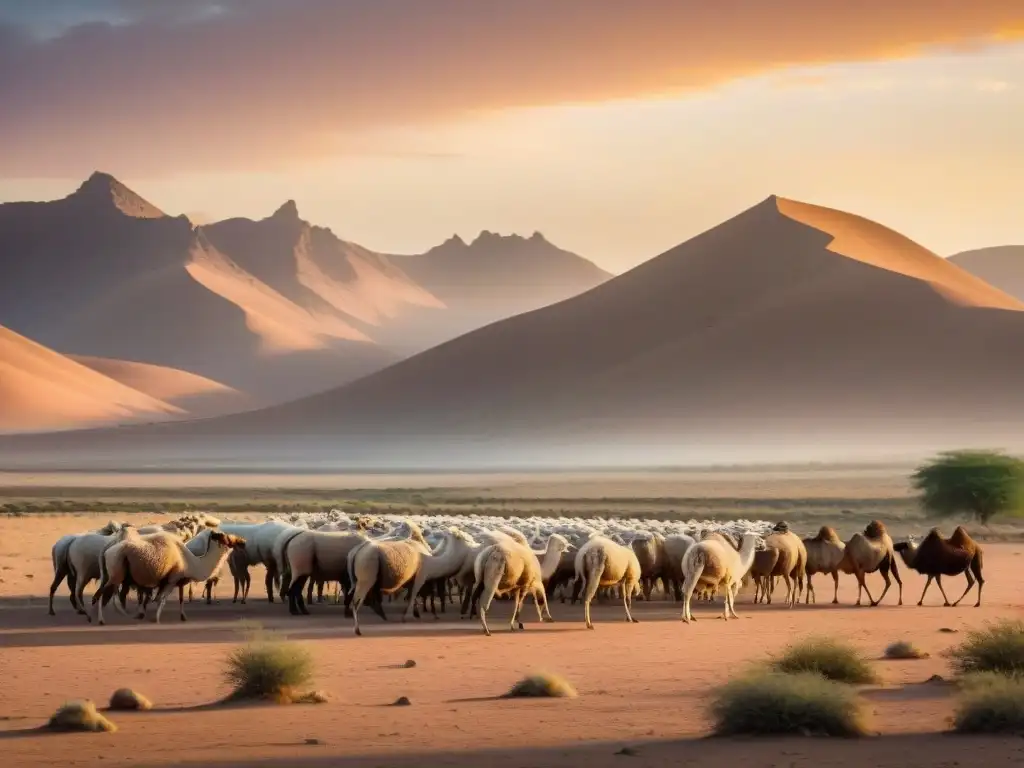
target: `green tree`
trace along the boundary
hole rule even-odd
[[[941,516],[971,514],[986,526],[995,515],[1020,515],[1024,510],[1024,461],[995,451],[952,451],[941,454],[933,460],[919,467],[911,477],[913,486],[920,494],[921,503],[926,510]]]

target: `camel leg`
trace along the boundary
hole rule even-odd
[[[692,617],[691,606],[692,598],[698,582],[700,574],[696,573],[688,575],[684,582],[682,590],[683,592],[683,612],[681,617],[682,621],[689,623],[697,620]]]
[[[178,578],[172,577],[165,580],[165,583],[160,587],[154,600],[157,604],[156,612],[154,619],[154,623],[159,624],[164,606],[171,591],[174,587],[174,583]]]
[[[356,636],[361,636],[362,634],[358,618],[358,611],[364,602],[370,590],[365,584],[365,580],[362,584],[357,581],[354,590],[354,597],[352,603],[352,615],[354,622],[354,631]]]
[[[74,605],[73,595],[74,591],[69,575],[69,570],[66,566],[66,562],[61,562],[56,569],[53,582],[51,584],[49,592],[49,602],[48,615],[52,616],[56,615],[53,604],[55,594],[61,583],[67,579],[69,587],[72,592],[72,601]]]
[[[890,589],[892,582],[890,575],[891,566],[891,562],[887,561],[879,568],[879,573],[882,575],[885,585],[882,593],[877,601],[872,601],[870,605],[876,606],[882,602],[886,594]]]
[[[188,620],[187,619],[184,609],[184,588],[182,584],[178,584],[179,604],[179,615],[180,621],[184,622]]]
[[[410,591],[410,596],[405,610],[400,621],[406,622],[411,614],[419,619],[419,612],[416,603],[417,597],[422,589],[426,580],[422,575],[422,569],[415,575]]]
[[[919,607],[923,605],[924,598],[932,582],[934,577],[932,575],[928,575],[922,594],[917,604]]]
[[[477,603],[480,622],[486,636],[491,636],[486,619],[486,614],[489,609],[497,591],[497,583],[489,585],[482,581],[474,590],[474,596],[473,601]]]
[[[782,578],[787,590],[786,595],[786,606],[789,608],[793,607],[795,588],[792,580],[789,574],[782,574]]]
[[[952,607],[952,605],[949,601],[947,597],[941,582],[941,575],[936,575],[935,579],[938,586],[943,596],[944,602],[944,607]]]
[[[807,591],[805,597],[805,604],[811,604],[812,600],[816,604],[816,596],[814,592],[813,582],[813,578],[811,574],[808,574],[807,581]]]
[[[591,604],[600,587],[600,572],[596,573],[583,575],[583,582],[585,623],[586,629],[595,629],[591,619]]]
[[[636,621],[632,616],[630,608],[631,607],[633,588],[634,590],[633,584],[628,584],[624,582],[621,590],[626,620],[629,623],[633,623]]]
[[[867,594],[870,604],[875,605],[876,604],[871,595],[868,587],[866,583],[865,573],[859,570],[855,573],[858,580],[858,598],[855,606],[861,606],[861,597],[862,591]]]
[[[307,574],[293,581],[289,589],[288,595],[290,604],[294,601],[298,614],[309,615],[309,611],[303,598],[303,589],[310,578]],[[293,615],[296,615],[293,611]]]
[[[834,598],[832,602],[834,604],[839,604],[838,596],[839,578],[839,574],[838,570],[831,573],[834,581]]]
[[[270,568],[268,568],[265,577],[265,584],[268,601],[270,603],[274,603],[274,574]],[[282,599],[285,597],[282,594]]]

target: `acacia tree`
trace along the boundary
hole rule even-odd
[[[912,476],[912,484],[919,493],[922,506],[929,511],[942,516],[970,514],[986,526],[995,515],[1018,515],[1024,512],[1024,461],[995,451],[953,451],[940,454],[937,458],[919,467]]]

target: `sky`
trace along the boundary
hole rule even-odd
[[[534,231],[618,274],[774,194],[851,211],[892,227],[943,256],[974,247],[1024,243],[1024,2],[1017,0],[862,0],[856,3],[777,0],[356,0],[0,0],[0,201],[61,198],[96,169],[112,173],[158,207],[202,221],[236,216],[265,217],[287,199],[296,199],[302,217],[385,254],[421,252],[456,233],[469,240],[482,230],[529,235]]]

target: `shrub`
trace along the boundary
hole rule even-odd
[[[1024,621],[1016,620],[1005,620],[995,623],[984,629],[969,631],[963,643],[949,652],[954,669],[961,674],[967,674],[979,672],[992,672],[1014,677],[1024,677]]]
[[[109,708],[112,710],[150,710],[153,704],[144,696],[128,688],[121,688],[114,692],[110,699]]]
[[[975,679],[965,687],[965,692],[958,706],[954,719],[954,729],[961,733],[978,733],[1024,735],[1024,679],[981,674],[968,677]]]
[[[301,698],[300,689],[308,685],[312,679],[313,661],[307,650],[293,643],[267,640],[255,640],[232,651],[227,660],[225,679],[234,688],[228,700],[267,699],[282,702],[292,702]]]
[[[810,672],[787,674],[775,672],[760,672],[733,680],[715,692],[710,709],[715,735],[798,735],[852,737],[865,735],[867,731],[860,703],[854,691],[845,686]]]
[[[775,671],[790,674],[805,672],[811,672],[833,681],[852,684],[860,684],[877,682],[877,676],[868,663],[855,648],[828,638],[813,638],[790,646],[780,657],[773,659],[771,666]]]
[[[928,653],[922,651],[909,641],[899,641],[889,645],[885,650],[884,654],[887,659],[901,660],[912,659],[924,659],[929,657]]]
[[[97,711],[94,703],[87,699],[65,703],[50,719],[46,728],[57,731],[116,732],[117,726]]]
[[[578,694],[572,685],[560,676],[548,673],[538,673],[527,677],[516,683],[502,698],[536,697],[576,698]]]

